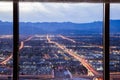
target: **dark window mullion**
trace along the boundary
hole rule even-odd
[[[109,25],[110,15],[110,3],[104,3],[104,16],[103,14],[104,18],[104,23],[103,28],[104,26],[103,31],[103,45],[104,59],[104,72],[103,77],[104,75],[104,80],[109,80],[109,27],[110,23]],[[106,0],[106,2],[108,1],[110,0]]]
[[[18,64],[19,60],[18,62],[19,57],[18,53],[19,51],[19,9],[18,0],[14,0],[13,3],[13,47],[14,45],[13,50],[13,80],[18,80],[19,78],[19,66]]]

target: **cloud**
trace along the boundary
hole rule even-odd
[[[13,6],[12,2],[0,2],[0,20],[5,21],[12,21],[13,19]]]
[[[21,22],[68,22],[83,23],[97,21],[102,21],[103,19],[103,4],[101,3],[47,3],[31,2],[20,2],[19,5],[20,18],[19,18]],[[0,20],[7,21],[12,21],[13,10],[12,7],[12,2],[0,2]],[[111,19],[120,19],[120,4],[112,4],[111,7]]]
[[[102,19],[103,15],[101,14],[103,14],[102,10],[103,8],[102,4],[98,4],[84,3],[20,3],[20,21],[24,21],[28,22],[32,21],[33,22],[69,22],[67,21],[71,22],[75,22],[77,23],[88,22],[96,21],[100,20],[99,21],[104,20]],[[24,8],[25,7],[27,8]]]
[[[12,7],[12,2],[0,2],[0,10],[1,12],[5,12],[8,11],[6,12],[11,11],[13,10]]]
[[[115,3],[117,4],[114,3],[109,6],[111,6],[110,9],[110,18],[113,19],[120,19],[120,3]]]

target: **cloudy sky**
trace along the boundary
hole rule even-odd
[[[27,3],[22,3],[18,4],[20,5],[19,9],[20,7],[20,18],[19,18],[21,22],[68,22],[81,23],[85,23],[97,21],[102,21],[103,19],[103,4],[91,3],[37,3],[35,2],[29,3],[25,2]],[[0,2],[0,20],[5,21],[12,21],[12,15],[13,15],[12,11],[13,11],[12,7],[12,3],[8,2],[10,3],[4,2]],[[111,7],[111,19],[120,19],[120,4],[112,4]]]

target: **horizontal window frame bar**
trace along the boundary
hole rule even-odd
[[[102,0],[104,1],[100,0],[101,1],[95,0],[0,0],[0,2],[9,2],[13,1],[16,2],[14,1],[18,2],[16,1],[21,2],[57,2],[61,3],[65,2],[66,3],[67,2],[78,3],[78,2],[83,3],[81,2],[85,3],[83,2],[88,3],[120,3],[120,0],[109,0],[111,1],[107,0]]]

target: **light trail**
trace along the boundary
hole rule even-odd
[[[24,46],[24,42],[25,42],[30,40],[34,37],[33,36],[29,37],[29,38],[25,40],[20,42],[19,50],[21,50]],[[11,53],[12,54],[1,62],[0,63],[1,65],[6,64],[7,64],[7,63],[11,58],[12,60],[13,54]]]
[[[86,60],[79,55],[72,51],[68,49],[62,45],[57,43],[58,42],[51,41],[51,40],[48,36],[48,34],[46,37],[49,43],[53,43],[54,44],[64,51],[65,52],[72,56],[80,62],[81,62],[83,66],[87,68],[89,72],[90,70],[91,74],[92,75],[94,76],[95,75],[102,75],[98,73]]]
[[[21,46],[20,44],[19,50],[21,50],[24,46],[24,42],[22,40],[21,42]]]
[[[70,38],[68,38],[62,35],[59,35],[59,37],[62,37],[60,38],[68,40],[74,43],[76,43],[76,41]],[[90,46],[95,47],[97,47],[101,49],[103,49],[103,46],[95,45],[91,44],[90,43],[88,47],[92,47]],[[83,42],[81,43],[85,44],[87,43]]]
[[[25,42],[31,40],[33,37],[34,36],[31,36],[27,39],[23,41]]]
[[[70,41],[74,43],[77,41],[74,40],[61,35],[58,35],[63,39],[65,39]]]
[[[11,52],[11,55],[3,61],[0,63],[1,64],[6,64],[13,56]]]

